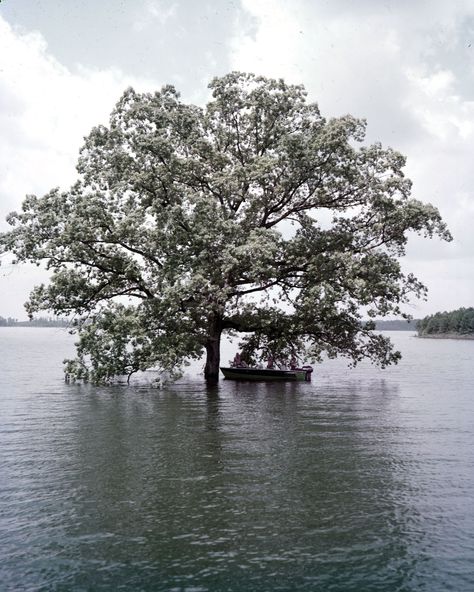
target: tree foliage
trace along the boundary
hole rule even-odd
[[[218,372],[220,339],[223,332],[243,332],[242,346],[248,362],[271,353],[276,359],[294,354],[318,359],[322,353],[348,356],[353,363],[367,357],[383,366],[399,359],[387,338],[373,333],[373,324],[362,322],[362,311],[372,317],[403,313],[399,307],[412,296],[423,296],[426,288],[412,275],[403,275],[398,260],[404,253],[409,232],[451,239],[437,209],[410,198],[411,182],[403,175],[404,157],[391,148],[364,144],[365,122],[349,116],[325,120],[314,103],[308,103],[304,88],[271,79],[235,72],[211,81],[212,100],[203,108],[182,102],[176,90],[169,85],[154,94],[139,94],[128,88],[111,114],[109,125],[95,127],[85,140],[78,163],[79,180],[67,191],[54,189],[43,197],[27,196],[19,213],[11,213],[8,219],[13,229],[0,238],[4,249],[14,252],[17,261],[45,262],[52,275],[48,284],[35,287],[26,306],[29,314],[46,309],[57,315],[74,315],[79,336],[77,359],[69,363],[70,372],[97,381],[155,366],[170,368],[207,351],[206,376],[214,379]]]

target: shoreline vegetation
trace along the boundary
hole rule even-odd
[[[375,327],[377,331],[410,331],[415,332],[417,329],[417,325],[420,320],[414,319],[410,320],[402,319],[397,319],[393,320],[375,320]]]
[[[42,317],[36,318],[31,320],[19,321],[15,318],[9,317],[7,318],[0,316],[0,328],[3,327],[61,327],[65,328],[70,326],[70,321],[63,319],[55,317]]]
[[[474,339],[474,307],[460,308],[453,311],[438,312],[434,315],[430,315],[419,321],[417,324],[418,337],[422,338],[441,339],[459,339],[470,340]]]
[[[447,333],[442,334],[424,334],[420,335],[420,334],[416,335],[417,338],[426,339],[441,339],[464,340],[474,340],[474,334],[465,334]]]

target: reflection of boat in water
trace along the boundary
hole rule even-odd
[[[226,379],[236,380],[257,381],[310,381],[313,370],[311,366],[303,366],[302,368],[298,368],[286,370],[276,369],[265,369],[246,367],[222,367],[220,368]]]

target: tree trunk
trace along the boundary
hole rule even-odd
[[[209,336],[205,344],[206,352],[206,361],[204,373],[206,382],[215,383],[219,380],[220,360],[220,342],[222,330],[222,323],[220,317],[216,317],[211,320]]]

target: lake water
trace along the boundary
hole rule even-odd
[[[365,364],[351,371],[340,361],[326,362],[317,368],[310,383],[272,385],[223,382],[209,390],[193,367],[190,376],[163,391],[142,387],[99,388],[63,383],[61,360],[72,353],[72,337],[58,329],[2,328],[0,334],[0,590],[5,591],[240,591],[365,591],[474,591],[474,341],[418,340],[410,333],[391,333],[405,357],[399,366],[382,371]]]

